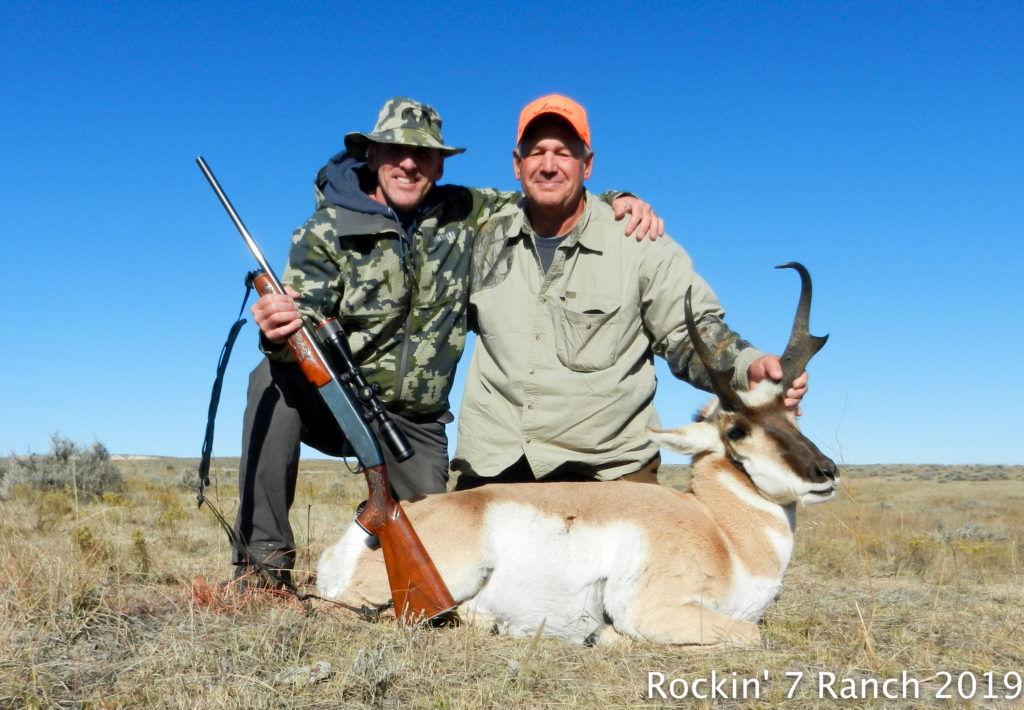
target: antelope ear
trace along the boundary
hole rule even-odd
[[[701,421],[684,427],[671,430],[655,430],[648,428],[647,432],[650,438],[661,447],[680,453],[691,455],[706,452],[712,452],[725,453],[717,428],[710,423]]]

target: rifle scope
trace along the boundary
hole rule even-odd
[[[328,351],[331,361],[339,370],[339,378],[350,390],[363,407],[366,419],[376,421],[381,435],[398,461],[405,461],[413,455],[414,451],[404,434],[393,421],[381,404],[377,396],[378,387],[368,383],[356,363],[343,328],[335,319],[331,318],[321,323],[316,330],[317,336]]]

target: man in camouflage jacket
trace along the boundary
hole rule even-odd
[[[521,193],[435,184],[442,176],[444,158],[464,151],[443,144],[440,115],[431,107],[399,96],[385,103],[372,134],[350,133],[345,138],[346,151],[332,158],[316,177],[317,211],[295,234],[282,281],[288,295],[264,296],[252,308],[267,358],[250,375],[239,476],[240,504],[234,528],[247,549],[233,551],[237,577],[249,574],[252,559],[287,575],[294,564],[295,543],[287,514],[294,495],[301,441],[329,455],[345,456],[345,438],[316,392],[303,377],[284,341],[305,322],[314,327],[327,318],[336,318],[347,334],[350,347],[368,382],[380,386],[380,400],[416,451],[408,461],[397,462],[386,445],[381,447],[395,496],[405,500],[445,491],[448,478],[447,423],[452,420],[448,399],[466,339],[469,267],[475,229],[503,207],[523,198]],[[640,235],[661,221],[651,215],[648,206],[634,198],[622,197],[616,203],[617,214],[634,213],[625,232]],[[623,193],[607,193],[601,198],[607,201]]]

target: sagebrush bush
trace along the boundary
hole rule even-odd
[[[30,454],[26,456],[11,455],[0,479],[0,494],[5,498],[18,486],[23,485],[33,490],[50,491],[70,491],[99,498],[105,494],[120,491],[123,484],[123,473],[110,459],[109,453],[104,445],[97,441],[89,448],[80,447],[68,438],[53,433],[51,437],[51,451],[49,455]]]

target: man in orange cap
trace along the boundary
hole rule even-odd
[[[719,369],[736,368],[735,387],[746,388],[765,378],[782,379],[779,357],[758,352],[723,323],[723,309],[682,248],[668,237],[642,245],[623,239],[611,209],[588,193],[583,183],[590,177],[594,158],[586,112],[577,102],[560,95],[548,95],[528,104],[521,112],[512,166],[525,194],[525,206],[501,210],[476,237],[471,268],[470,314],[479,331],[460,410],[458,444],[451,468],[460,472],[457,488],[465,489],[489,482],[628,479],[657,482],[658,447],[648,438],[645,427],[661,428],[653,403],[656,385],[652,353],[666,358],[675,376],[710,392],[711,383],[687,337],[683,307],[685,290],[691,286],[694,315],[705,343],[715,343]],[[787,404],[795,407],[807,389],[805,374],[787,391]]]

